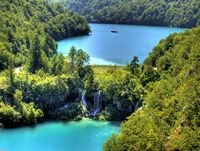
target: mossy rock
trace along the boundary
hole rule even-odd
[[[51,111],[51,115],[49,115],[53,118],[58,119],[58,118],[62,120],[79,120],[81,118],[82,120],[82,117],[87,117],[88,115],[87,111],[84,106],[79,103],[69,103],[68,106],[70,106],[66,109],[61,109],[59,108],[52,112]]]
[[[1,122],[0,124],[0,128],[3,128],[3,124]]]
[[[100,116],[98,117],[100,118],[108,120],[122,120],[124,118],[122,114],[118,109],[111,105],[109,105],[105,108],[106,109],[102,111]]]
[[[97,114],[99,115],[96,117],[98,120],[102,120],[102,121],[106,120],[106,118],[103,114],[99,113],[101,114]]]
[[[83,117],[82,116],[78,116],[74,118],[75,121],[79,121],[83,119]]]

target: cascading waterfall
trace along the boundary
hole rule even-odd
[[[83,89],[81,97],[81,101],[85,108],[87,108],[87,103],[85,99],[85,91]]]
[[[99,113],[102,107],[101,93],[101,91],[97,91],[99,92],[95,92],[94,95],[94,109],[92,114],[94,117],[98,114],[96,113]]]

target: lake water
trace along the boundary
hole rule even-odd
[[[117,133],[119,129],[119,122],[103,122],[91,120],[87,119],[87,120],[78,121],[64,122],[66,123],[60,122],[50,122],[38,124],[34,127],[27,127],[11,129],[0,129],[0,151],[95,151],[102,151],[102,146],[106,139],[114,133]]]
[[[90,24],[92,32],[90,35],[84,36],[75,37],[66,39],[58,42],[58,52],[62,53],[66,55],[71,47],[74,46],[79,49],[82,49],[89,54],[91,59],[90,64],[115,64],[124,65],[131,61],[133,56],[138,56],[141,64],[145,59],[151,50],[158,44],[161,39],[165,38],[172,33],[177,32],[181,32],[185,30],[182,28],[162,27],[152,26],[130,25],[103,24]],[[112,33],[111,30],[117,30],[119,33]]]

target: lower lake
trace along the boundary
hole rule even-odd
[[[105,121],[105,122],[86,119],[81,121],[59,122],[50,122],[38,124],[34,127],[26,127],[10,129],[0,129],[0,151],[57,151],[101,151],[103,143],[114,133],[118,133],[120,122],[109,122]]]
[[[130,62],[133,56],[138,56],[141,64],[148,55],[151,50],[158,44],[160,40],[175,32],[179,33],[185,30],[182,28],[164,27],[152,26],[130,25],[103,24],[90,24],[92,32],[90,35],[82,36],[75,37],[66,39],[58,42],[58,52],[67,55],[71,47],[74,46],[78,49],[82,49],[90,55],[90,64],[96,64],[115,65],[113,64],[121,65],[125,65]],[[117,32],[111,32],[112,30]]]

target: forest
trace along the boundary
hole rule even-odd
[[[89,34],[90,30],[85,18],[77,14],[67,10],[61,4],[51,4],[47,1],[39,0],[8,0],[0,3],[0,52],[0,103],[0,121],[1,125],[10,127],[27,124],[33,124],[38,120],[42,119],[44,110],[39,109],[38,104],[36,103],[38,95],[34,96],[37,92],[42,84],[37,85],[34,81],[38,71],[45,73],[50,76],[44,77],[50,80],[55,80],[54,84],[50,81],[46,82],[42,80],[43,84],[47,87],[41,87],[44,89],[50,86],[54,89],[61,90],[59,86],[55,88],[58,80],[50,75],[57,75],[60,68],[59,64],[57,65],[54,61],[58,60],[61,56],[57,54],[57,45],[56,40],[62,39],[73,36]],[[20,74],[23,68],[24,73]],[[41,78],[38,74],[38,78],[41,79]]]
[[[90,30],[85,18],[67,10],[61,5],[38,0],[31,1],[27,0],[12,0],[8,2],[1,3],[1,23],[2,27],[0,32],[1,38],[0,48],[1,52],[0,57],[1,70],[0,75],[0,122],[2,127],[13,127],[34,124],[41,121],[49,119],[58,119],[62,120],[79,119],[83,117],[91,117],[95,116],[96,119],[107,120],[121,120],[130,115],[134,110],[137,102],[144,93],[143,86],[139,83],[138,72],[139,66],[137,56],[127,69],[126,67],[94,67],[89,64],[89,56],[82,50],[72,47],[69,54],[65,56],[56,52],[57,47],[56,40],[62,39],[67,37],[79,35],[88,34]],[[97,107],[96,113],[91,115],[94,105],[94,96],[101,92],[102,103],[101,107]],[[84,91],[87,102],[89,106],[86,108],[81,101],[81,96]],[[101,74],[97,74],[97,68],[103,71]],[[120,70],[115,69],[120,68]]]
[[[68,10],[59,3],[52,3],[42,0],[8,0],[0,3],[0,110],[0,127],[13,127],[36,124],[45,120],[79,120],[84,117],[93,118],[100,120],[124,120],[119,134],[113,135],[104,144],[103,149],[107,151],[132,150],[199,150],[200,146],[200,84],[200,26],[189,29],[182,33],[175,33],[160,41],[158,45],[154,47],[152,51],[143,63],[139,64],[138,56],[133,56],[132,61],[126,66],[93,66],[89,64],[90,56],[82,50],[72,47],[67,56],[57,53],[57,45],[56,41],[73,36],[89,34],[90,30],[89,26],[85,18]],[[149,1],[123,0],[123,3],[111,0],[109,1],[102,1],[98,4],[90,3],[98,12],[87,13],[93,18],[86,17],[89,21],[110,23],[117,18],[115,23],[125,23],[178,26],[186,27],[190,27],[198,25],[200,21],[198,16],[199,12],[199,0],[187,1],[185,0],[183,4],[179,5],[184,0],[176,1],[171,0],[165,1],[155,1],[158,7],[153,7],[153,1]],[[128,7],[126,14],[139,17],[132,20],[126,20],[126,16],[122,15],[121,11]],[[95,102],[97,94],[99,102],[101,99],[101,106],[98,106]],[[123,19],[117,16],[112,16],[113,12],[120,15]],[[70,2],[68,7],[76,6],[74,0],[74,4]],[[146,14],[150,14],[154,18],[149,17],[145,18]],[[109,9],[114,11],[107,13],[103,12]],[[102,21],[99,16],[100,16],[109,20]],[[144,9],[148,5],[152,5],[148,10]],[[84,104],[84,100],[83,95],[87,101],[87,105]],[[163,16],[166,10],[170,14]],[[159,11],[160,16],[154,12]],[[114,17],[104,16],[100,13]],[[136,8],[134,3],[139,3]],[[87,12],[79,12],[83,15]],[[89,6],[85,4],[89,8],[94,8]],[[138,13],[137,9],[142,11]],[[178,17],[177,13],[182,16]],[[80,11],[81,6],[77,11]],[[130,10],[132,14],[128,13]]]
[[[90,31],[89,27],[84,17],[66,10],[64,7],[59,4],[50,4],[46,1],[42,0],[31,0],[33,1],[25,0],[7,0],[0,3],[0,27],[1,25],[0,34],[0,47],[1,51],[0,70],[8,68],[9,64],[8,65],[9,59],[13,66],[15,67],[19,66],[24,63],[28,61],[27,58],[30,58],[30,55],[37,51],[38,54],[42,54],[41,62],[45,62],[45,59],[53,56],[56,52],[57,47],[56,40],[62,39],[68,37],[86,34],[88,34]]]
[[[164,26],[187,27],[192,27],[196,26],[200,24],[200,0],[56,0],[63,4],[66,8],[79,13],[87,18],[88,22],[95,23],[107,23],[128,24],[151,25]]]

